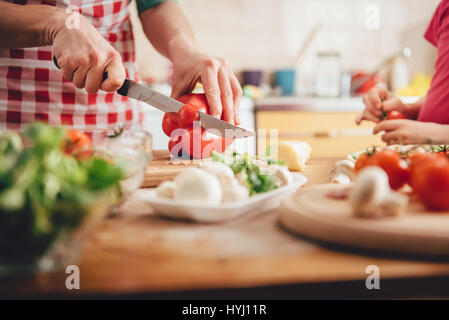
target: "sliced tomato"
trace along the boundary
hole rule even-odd
[[[174,112],[167,112],[169,113],[165,113],[163,118],[162,125],[163,132],[169,137],[170,137],[172,133],[175,129],[179,128],[178,119],[178,114]]]
[[[202,141],[204,129],[200,127],[195,127],[193,128],[189,128],[185,129],[184,133],[181,138],[182,146],[183,150],[189,154],[192,158],[201,159]]]
[[[181,139],[182,137],[179,136],[174,139],[170,139],[168,143],[168,148],[170,153],[174,156],[178,158],[183,156],[183,151]]]
[[[182,146],[183,150],[189,154],[193,158],[198,159],[202,159],[209,158],[214,150],[215,151],[222,153],[232,144],[234,139],[230,138],[224,138],[207,134],[207,132],[203,129],[199,127],[195,127],[186,129],[182,137]]]
[[[189,104],[193,106],[198,110],[196,111],[201,111],[206,113],[209,114],[209,106],[205,94],[199,94],[191,93],[182,96],[178,98],[178,102],[179,101],[185,104]]]
[[[180,140],[183,151],[192,157],[192,158],[199,159],[207,158],[211,156],[212,151],[223,152],[231,145],[234,139],[230,138],[224,138],[217,136],[207,134],[203,128],[195,126],[195,122],[200,120],[198,111],[209,113],[209,108],[205,94],[187,94],[177,99],[184,104],[177,115],[177,128],[181,128],[182,133],[177,135],[182,136]],[[169,149],[173,150],[176,140],[173,136],[174,130],[171,130],[171,142],[169,142]]]
[[[179,111],[177,116],[177,120],[180,127],[185,128],[193,127],[194,123],[195,122],[200,120],[200,117],[198,113],[198,109],[194,106],[190,104],[185,104]]]
[[[217,137],[214,141],[214,151],[221,153],[225,152],[228,147],[234,142],[234,139],[232,138]]]

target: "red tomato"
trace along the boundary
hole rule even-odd
[[[179,136],[174,139],[170,139],[168,143],[168,148],[171,154],[176,157],[182,157],[182,153],[183,151],[182,149],[181,136]]]
[[[192,94],[187,94],[182,96],[178,98],[178,102],[179,101],[185,104],[189,104],[193,106],[198,110],[196,111],[201,111],[209,114],[209,107],[205,94],[198,94],[190,93]]]
[[[233,143],[234,139],[232,138],[224,138],[207,134],[207,132],[203,129],[199,127],[187,128],[182,136],[181,142],[182,144],[182,149],[186,152],[193,158],[198,159],[202,159],[210,157],[212,152],[215,151],[222,153]]]
[[[176,156],[181,156],[181,153],[187,153],[190,157],[200,159],[210,157],[212,151],[223,152],[233,143],[234,138],[225,138],[207,135],[202,127],[194,127],[194,122],[199,120],[198,110],[209,114],[209,108],[205,94],[188,94],[177,99],[184,104],[178,114],[174,114],[168,113],[164,116],[163,127],[164,132],[171,138],[168,147],[171,153]],[[182,148],[182,152],[177,148],[180,144]]]
[[[384,149],[384,150],[377,152],[373,155],[372,164],[381,168],[386,172],[389,178],[390,187],[395,190],[397,190],[404,186],[408,181],[408,175],[409,175],[407,163],[400,155],[400,154],[392,150],[388,149]]]
[[[386,116],[386,120],[395,120],[406,119],[406,118],[401,112],[397,111],[389,111]]]
[[[211,157],[211,153],[214,151],[221,153],[225,152],[226,149],[234,142],[234,138],[226,138],[211,136],[213,137],[207,137],[206,134],[203,134],[202,147],[202,158],[206,158]]]
[[[449,160],[443,157],[436,156],[423,161],[415,168],[412,174],[413,188],[418,197],[429,209],[438,211],[449,210]]]
[[[91,155],[92,144],[91,140],[88,135],[80,131],[76,130],[70,130],[64,135],[62,147],[66,154],[70,154],[75,156],[80,155],[80,159],[86,159],[86,157]]]
[[[173,112],[167,112],[169,113],[165,113],[163,118],[162,125],[163,132],[169,137],[170,137],[173,131],[174,130],[178,128],[179,128],[179,126],[177,118],[177,113]]]
[[[193,123],[200,120],[200,119],[197,108],[194,106],[190,104],[185,104],[179,111],[178,113],[177,120],[180,127],[185,128],[193,127]]]
[[[408,159],[409,165],[409,184],[414,190],[414,187],[415,181],[419,171],[418,168],[423,164],[427,162],[437,160],[438,158],[443,159],[446,157],[442,155],[444,154],[436,153],[421,152],[417,153],[414,153],[408,156],[407,161]]]
[[[234,142],[234,138],[227,138],[217,137],[214,141],[214,151],[216,151],[220,153],[222,153]]]
[[[204,136],[204,130],[198,126],[193,128],[189,128],[185,129],[184,133],[182,136],[182,147],[184,151],[188,153],[192,157],[198,159],[202,159],[202,147]]]
[[[409,155],[408,154],[407,160],[409,164],[409,167],[410,171],[413,171],[415,167],[416,167],[421,163],[426,160],[430,159],[436,155],[432,153],[422,152],[416,152]]]
[[[374,151],[369,151],[366,153],[364,153],[360,155],[355,164],[354,171],[354,172],[356,175],[365,167],[373,165],[372,163],[373,155],[376,152]]]

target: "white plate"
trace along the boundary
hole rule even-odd
[[[307,178],[301,174],[293,173],[293,183],[268,192],[255,195],[244,201],[224,203],[218,206],[205,205],[156,197],[156,189],[150,190],[140,195],[140,199],[151,205],[159,215],[171,218],[187,220],[198,222],[206,223],[223,222],[257,210],[260,212],[278,207],[282,199],[296,191],[301,186],[307,182]]]

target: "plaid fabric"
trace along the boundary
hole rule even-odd
[[[64,80],[61,71],[56,68],[52,61],[52,49],[49,45],[45,47],[10,49],[0,49],[0,129],[19,129],[26,124],[35,121],[41,121],[53,125],[61,125],[83,130],[100,129],[113,129],[119,126],[128,127],[137,125],[143,121],[143,115],[141,111],[139,102],[116,94],[101,91],[96,94],[89,94],[83,89],[76,88],[74,84]],[[10,0],[18,4],[45,4],[65,8],[69,7],[84,15],[97,29],[117,50],[121,55],[129,78],[137,80],[137,75],[134,68],[135,54],[132,30],[127,7],[129,0]]]

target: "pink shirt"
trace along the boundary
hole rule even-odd
[[[442,0],[435,13],[425,34],[425,38],[437,48],[438,53],[435,65],[435,73],[432,79],[432,83],[418,117],[419,121],[440,123],[443,124],[449,124],[449,0]]]

